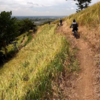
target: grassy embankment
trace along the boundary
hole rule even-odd
[[[62,70],[63,72],[64,65],[64,61],[68,58],[69,52],[69,45],[65,38],[62,36],[58,34],[55,34],[55,32],[56,26],[54,25],[49,25],[51,26],[45,25],[41,30],[36,36],[35,39],[31,42],[17,54],[15,58],[14,58],[3,66],[3,67],[0,71],[0,100],[37,100],[47,94],[45,93],[50,93],[50,89],[52,88],[52,84],[51,79],[58,75]]]

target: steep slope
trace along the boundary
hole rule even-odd
[[[98,26],[100,23],[100,2],[99,2],[97,3],[92,6],[91,6],[84,10],[78,13],[74,14],[71,15],[66,18],[67,19],[67,23],[71,24],[71,23],[73,19],[73,18],[77,20],[78,24],[82,26],[83,25],[90,27],[91,26],[93,28],[99,27]]]

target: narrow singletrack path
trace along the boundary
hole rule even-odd
[[[79,77],[76,84],[77,84],[76,91],[79,99],[82,100],[95,100],[94,92],[94,88],[93,84],[94,82],[94,78],[93,74],[95,70],[94,67],[93,53],[92,53],[91,49],[88,44],[88,43],[81,39],[79,41],[78,39],[77,45],[80,50],[79,51],[78,55],[78,59],[80,63],[81,73],[80,71]]]
[[[72,46],[75,46],[76,45],[79,49],[77,56],[77,58],[79,62],[80,69],[81,69],[79,73],[79,76],[75,82],[75,91],[73,95],[74,95],[74,98],[71,100],[96,100],[95,98],[95,94],[94,90],[95,88],[93,82],[94,84],[94,73],[95,69],[94,58],[93,54],[94,54],[92,50],[91,49],[91,48],[87,42],[81,37],[78,39],[75,38],[71,33],[72,33],[71,30],[66,23],[65,21],[63,24],[63,26],[59,27],[57,31],[60,33],[60,32],[64,34],[69,41],[71,42]]]

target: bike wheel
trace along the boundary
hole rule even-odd
[[[74,31],[74,35],[76,39],[77,37],[77,31]]]

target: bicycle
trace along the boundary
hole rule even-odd
[[[77,38],[78,38],[78,34],[77,30],[74,30],[73,33],[74,37]]]

